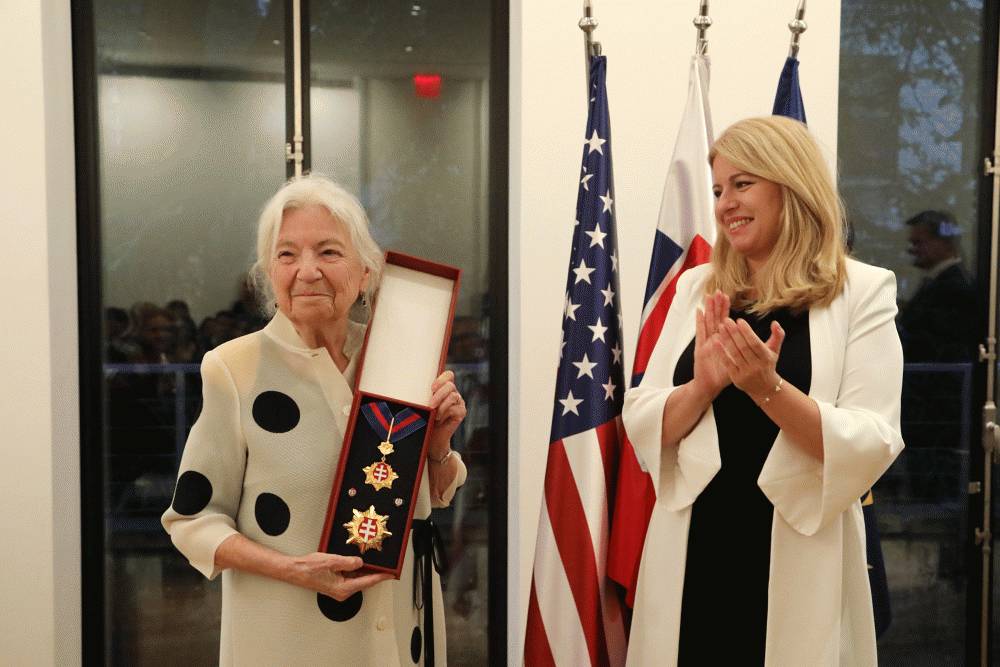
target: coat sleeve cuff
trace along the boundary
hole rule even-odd
[[[639,387],[628,392],[622,419],[640,465],[650,474],[657,499],[673,512],[691,505],[721,467],[713,412],[711,406],[687,436],[681,440],[677,447],[663,447],[662,440],[663,412],[667,399],[676,387],[664,388]]]
[[[217,514],[211,514],[202,517],[165,526],[170,534],[172,541],[179,551],[187,556],[190,564],[210,580],[215,578],[222,570],[215,565],[215,554],[219,546],[231,536],[238,533],[231,518]]]
[[[432,495],[431,500],[431,506],[434,508],[444,508],[449,506],[455,495],[459,487],[464,484],[467,478],[467,469],[460,455],[457,451],[453,451],[451,458],[455,458],[457,469],[456,474],[449,486],[443,491],[440,497],[436,498]]]
[[[774,443],[772,453],[765,464],[758,481],[759,486],[785,521],[802,535],[814,535],[862,497],[885,471],[904,447],[900,435],[879,415],[864,410],[837,408],[827,402],[817,401],[821,415],[824,461],[817,460],[792,443],[780,432]]]

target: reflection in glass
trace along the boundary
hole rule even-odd
[[[207,582],[174,550],[158,519],[172,498],[177,464],[189,429],[200,409],[199,361],[206,350],[260,326],[242,281],[250,260],[259,205],[284,181],[284,2],[239,3],[185,0],[167,3],[117,0],[95,0],[93,9],[97,43],[104,321],[106,532],[106,643],[109,663],[135,665],[175,664],[182,654],[195,665],[218,661],[219,581]]]
[[[435,510],[432,518],[440,527],[448,548],[450,570],[443,578],[449,661],[454,664],[487,664],[487,512],[489,469],[489,316],[487,182],[490,3],[483,0],[460,3],[375,3],[358,0],[313,0],[310,4],[312,169],[337,179],[359,195],[371,219],[374,237],[384,249],[401,251],[459,267],[463,272],[448,361],[468,407],[468,415],[452,442],[467,464],[470,476],[448,510]]]
[[[853,231],[853,250],[858,259],[892,269],[897,275],[900,312],[897,321],[904,350],[902,429],[907,448],[873,490],[890,592],[892,624],[879,640],[880,661],[890,664],[925,665],[960,664],[965,658],[966,623],[978,626],[979,618],[966,619],[966,599],[979,591],[968,590],[967,549],[970,543],[967,504],[973,410],[971,405],[975,311],[973,306],[976,247],[983,9],[981,0],[953,0],[944,3],[898,0],[876,3],[846,0],[842,4],[838,159],[841,185]]]

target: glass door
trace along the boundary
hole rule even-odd
[[[361,197],[380,245],[457,266],[464,271],[448,359],[470,411],[453,443],[469,467],[469,478],[450,509],[436,516],[452,567],[443,575],[450,662],[477,665],[504,658],[506,478],[504,430],[491,427],[505,420],[505,365],[490,362],[505,346],[506,242],[503,201],[506,135],[492,131],[491,114],[506,113],[505,103],[491,106],[492,69],[503,50],[493,51],[494,13],[505,15],[505,2],[421,3],[330,2],[319,0],[196,1],[94,0],[73,7],[78,119],[78,188],[82,189],[80,233],[85,663],[133,665],[214,664],[219,659],[220,579],[208,582],[174,549],[159,520],[173,496],[177,467],[188,432],[201,410],[199,363],[207,350],[264,326],[245,279],[254,254],[257,215],[264,201],[295,171],[293,62],[302,62],[302,170],[325,173]],[[296,56],[294,16],[301,28]],[[491,165],[490,146],[500,146]]]
[[[200,411],[199,361],[207,350],[261,326],[244,285],[254,240],[256,215],[264,199],[284,181],[285,103],[285,9],[283,0],[263,0],[253,3],[95,0],[93,4],[99,164],[101,311],[86,314],[102,321],[102,432],[105,662],[124,665],[175,664],[181,657],[200,665],[217,661],[220,599],[219,581],[206,581],[174,550],[158,519],[172,498],[177,465],[189,428]]]
[[[838,155],[841,191],[847,204],[855,257],[894,270],[898,283],[898,327],[904,350],[902,428],[906,449],[874,489],[874,504],[888,584],[887,604],[876,595],[876,615],[880,616],[879,657],[886,664],[928,665],[979,664],[984,578],[975,530],[981,524],[983,457],[980,437],[985,373],[976,348],[985,336],[985,298],[990,267],[983,234],[988,223],[991,185],[982,172],[985,138],[993,136],[997,18],[980,0],[931,1],[895,0],[874,4],[860,0],[843,0],[841,26],[840,105]]]
[[[308,10],[311,159],[312,171],[329,175],[359,194],[371,218],[373,232],[380,246],[460,267],[463,273],[448,361],[470,411],[453,442],[469,469],[469,479],[451,507],[432,514],[444,537],[450,568],[443,578],[448,642],[448,661],[453,664],[487,664],[491,565],[488,546],[490,532],[489,507],[498,500],[491,491],[491,471],[497,471],[489,404],[491,394],[491,304],[496,296],[490,280],[489,147],[489,108],[492,7],[490,0],[448,3],[421,0],[376,3],[357,1],[310,0]]]

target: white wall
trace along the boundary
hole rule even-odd
[[[521,663],[524,627],[555,380],[560,317],[572,229],[586,111],[582,34],[577,27],[582,3],[523,1],[511,2],[510,107],[510,291],[510,569],[508,619],[510,664]],[[658,205],[686,92],[689,61],[696,35],[691,23],[699,4],[691,0],[597,0],[594,13],[600,24],[594,35],[608,57],[608,91],[611,117],[627,369],[631,366]],[[789,34],[786,26],[797,3],[758,0],[754,2],[711,2],[713,25],[708,34],[712,67],[711,98],[716,134],[741,117],[770,114],[777,79],[787,53]],[[803,37],[800,57],[803,94],[811,128],[830,151],[831,164],[836,144],[840,2],[809,3],[808,30]]]
[[[54,0],[10,0],[4,3],[0,34],[0,85],[6,103],[0,106],[0,242],[4,252],[0,267],[0,282],[5,288],[3,336],[0,346],[0,486],[3,490],[0,512],[0,663],[24,665],[80,665],[80,610],[79,449],[74,164],[69,2]]]

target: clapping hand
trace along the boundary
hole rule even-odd
[[[730,300],[728,296],[717,290],[714,294],[706,295],[704,302],[704,310],[699,309],[696,313],[696,327],[693,382],[702,395],[712,401],[731,381],[723,354],[719,351],[720,337],[720,328],[723,322],[728,319]]]
[[[776,321],[771,322],[771,334],[766,343],[761,340],[746,321],[742,319],[735,321],[726,316],[720,323],[715,343],[717,353],[734,385],[746,393],[757,403],[773,394],[780,381],[775,368],[786,333]]]

